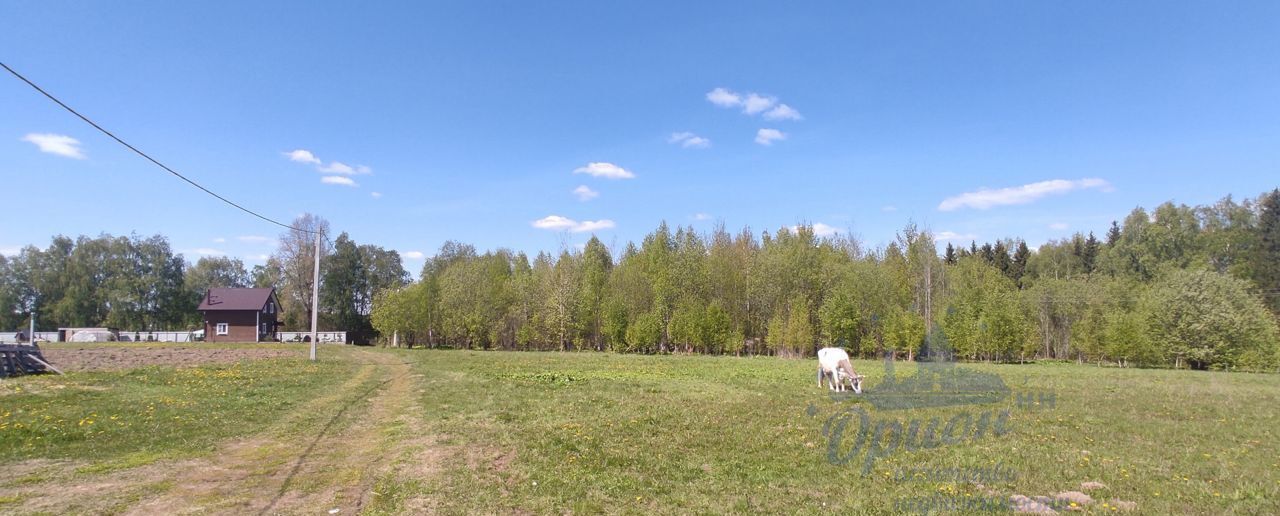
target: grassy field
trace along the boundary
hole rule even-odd
[[[1090,513],[1280,513],[1280,446],[1277,442],[1280,378],[1274,375],[1100,368],[1070,364],[999,365],[963,364],[965,370],[998,376],[1014,393],[1002,400],[980,405],[882,410],[867,401],[885,375],[882,363],[858,362],[854,367],[868,375],[868,395],[837,399],[815,386],[812,361],[760,358],[398,350],[322,346],[320,364],[305,362],[303,346],[275,345],[297,356],[188,367],[157,367],[0,381],[0,505],[0,512],[210,512],[313,513],[338,507],[343,513],[614,513],[801,512],[886,513],[907,510],[985,512],[975,501],[997,500],[1006,512],[1009,496],[1054,496],[1093,481],[1106,485],[1086,490],[1095,502],[1079,506]],[[962,420],[969,414],[969,433],[931,448],[895,444],[893,426]],[[855,450],[861,413],[869,423],[866,443]],[[973,430],[985,413],[991,426],[976,437]],[[897,377],[911,376],[915,366],[898,363]]]

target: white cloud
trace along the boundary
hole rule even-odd
[[[588,232],[603,229],[610,229],[616,227],[616,224],[611,220],[604,219],[596,221],[583,221],[570,230],[574,232]]]
[[[587,201],[599,196],[599,192],[593,190],[585,185],[580,185],[571,192],[581,201]]]
[[[576,174],[582,173],[590,175],[594,177],[601,177],[611,179],[630,179],[636,177],[633,173],[622,168],[614,164],[605,162],[592,162],[584,166],[576,169],[572,172]]]
[[[945,199],[939,204],[938,209],[942,211],[949,211],[967,207],[982,210],[997,206],[1027,204],[1046,196],[1061,194],[1075,190],[1086,189],[1098,189],[1104,191],[1112,191],[1111,185],[1105,180],[1094,178],[1087,178],[1078,180],[1069,180],[1057,179],[1038,182],[1015,187],[992,189],[983,188],[973,192],[968,192]]]
[[[357,187],[358,185],[355,181],[348,177],[342,176],[325,176],[321,178],[321,183],[340,185],[352,187]]]
[[[707,100],[716,105],[722,107],[734,107],[742,104],[742,100],[741,96],[722,87],[719,87],[706,94]]]
[[[750,93],[742,102],[743,108],[743,112],[749,115],[754,115],[764,111],[775,105],[777,98],[762,96],[755,93]]]
[[[553,230],[568,229],[577,225],[577,222],[562,216],[554,215],[550,215],[541,219],[532,222],[533,227],[541,229],[548,229]]]
[[[1059,230],[1059,231],[1068,229],[1069,225],[1064,222],[1057,222],[1049,224],[1049,229]]]
[[[267,261],[270,257],[269,255],[263,254],[259,254],[254,257],[256,260],[261,261]]]
[[[685,148],[705,148],[710,146],[710,140],[706,138],[698,136],[691,132],[680,132],[672,134],[668,141],[670,143],[678,143]]]
[[[410,251],[402,253],[402,256],[406,258],[416,260],[422,259],[426,256],[423,252],[419,251]]]
[[[770,146],[774,141],[785,140],[786,138],[786,134],[776,129],[771,129],[763,128],[758,130],[757,134],[755,138],[755,142],[761,145]]]
[[[799,120],[804,119],[798,111],[786,104],[780,103],[777,97],[750,92],[745,94],[740,94],[719,86],[706,94],[707,100],[720,107],[727,108],[741,107],[743,114],[752,116],[763,113],[764,118],[771,120]]]
[[[370,168],[362,165],[354,167],[341,162],[333,161],[329,165],[318,167],[318,171],[325,173],[331,173],[348,175],[369,174],[372,172]]]
[[[975,234],[969,233],[962,234],[951,231],[942,231],[935,234],[934,236],[936,241],[953,241],[974,240],[978,239]]]
[[[18,256],[21,252],[21,248],[16,246],[9,246],[5,247],[0,247],[0,255],[9,256]]]
[[[897,211],[898,207],[891,205],[886,205],[881,208],[881,211],[886,212],[893,212]]]
[[[569,218],[557,215],[550,215],[541,219],[531,222],[532,226],[539,229],[558,230],[566,230],[572,232],[586,232],[612,228],[617,226],[612,220],[604,219],[596,221],[585,221],[579,222]]]
[[[840,233],[840,230],[832,226],[822,223],[814,223],[810,225],[816,237],[829,237]],[[797,225],[789,227],[792,232],[798,232],[801,226]]]
[[[293,151],[281,153],[292,161],[314,165],[317,171],[328,174],[357,175],[367,175],[373,172],[370,167],[363,165],[358,165],[352,166],[342,162],[336,161],[332,161],[327,165],[322,165],[323,162],[310,151],[303,149],[298,149]]]
[[[378,199],[382,197],[382,193],[378,192],[375,191],[370,194],[374,199]]]
[[[250,243],[264,243],[273,242],[274,240],[270,237],[255,235],[245,235],[236,237],[240,241]]]
[[[31,133],[24,136],[21,140],[35,144],[41,152],[49,153],[76,159],[87,159],[79,147],[80,143],[78,140],[69,136],[45,133]]]
[[[799,120],[803,119],[799,112],[785,104],[780,104],[775,107],[764,114],[763,117],[768,120]]]
[[[709,214],[700,212],[693,215],[692,219],[700,221],[710,220],[713,217]]]
[[[283,154],[288,157],[291,161],[319,165],[321,162],[314,154],[307,150],[303,149],[297,149]]]
[[[205,256],[224,256],[226,253],[220,250],[211,248],[197,248],[190,251],[194,254]]]
[[[218,237],[213,239],[214,244],[215,243],[224,243],[227,241],[226,238],[222,237]]]

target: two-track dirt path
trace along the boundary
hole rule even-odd
[[[336,508],[339,514],[356,514],[372,500],[375,480],[391,471],[397,461],[412,453],[417,461],[430,461],[429,440],[420,433],[414,398],[419,378],[399,356],[374,350],[350,349],[346,357],[362,364],[342,385],[318,396],[252,437],[224,442],[209,456],[191,460],[161,461],[135,468],[94,475],[74,474],[75,464],[50,462],[29,464],[29,468],[47,476],[47,480],[17,489],[13,493],[30,490],[18,512],[63,512],[70,509],[132,514],[190,514],[213,513],[258,514],[325,514]]]

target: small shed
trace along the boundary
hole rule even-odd
[[[272,340],[278,326],[279,305],[274,288],[212,288],[207,291],[198,308],[203,315],[205,341],[210,342],[259,342],[265,340]]]

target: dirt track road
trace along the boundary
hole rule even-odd
[[[17,512],[106,512],[132,514],[326,514],[337,508],[337,514],[356,514],[372,500],[374,482],[401,463],[416,464],[418,474],[431,471],[434,459],[430,439],[422,435],[413,407],[418,377],[396,355],[371,350],[352,350],[351,359],[363,363],[340,387],[324,393],[251,437],[222,443],[214,453],[198,459],[154,462],[135,468],[88,475],[75,471],[82,465],[69,461],[27,461],[9,473],[45,477],[44,481],[14,489],[0,489],[0,496],[27,495]]]

